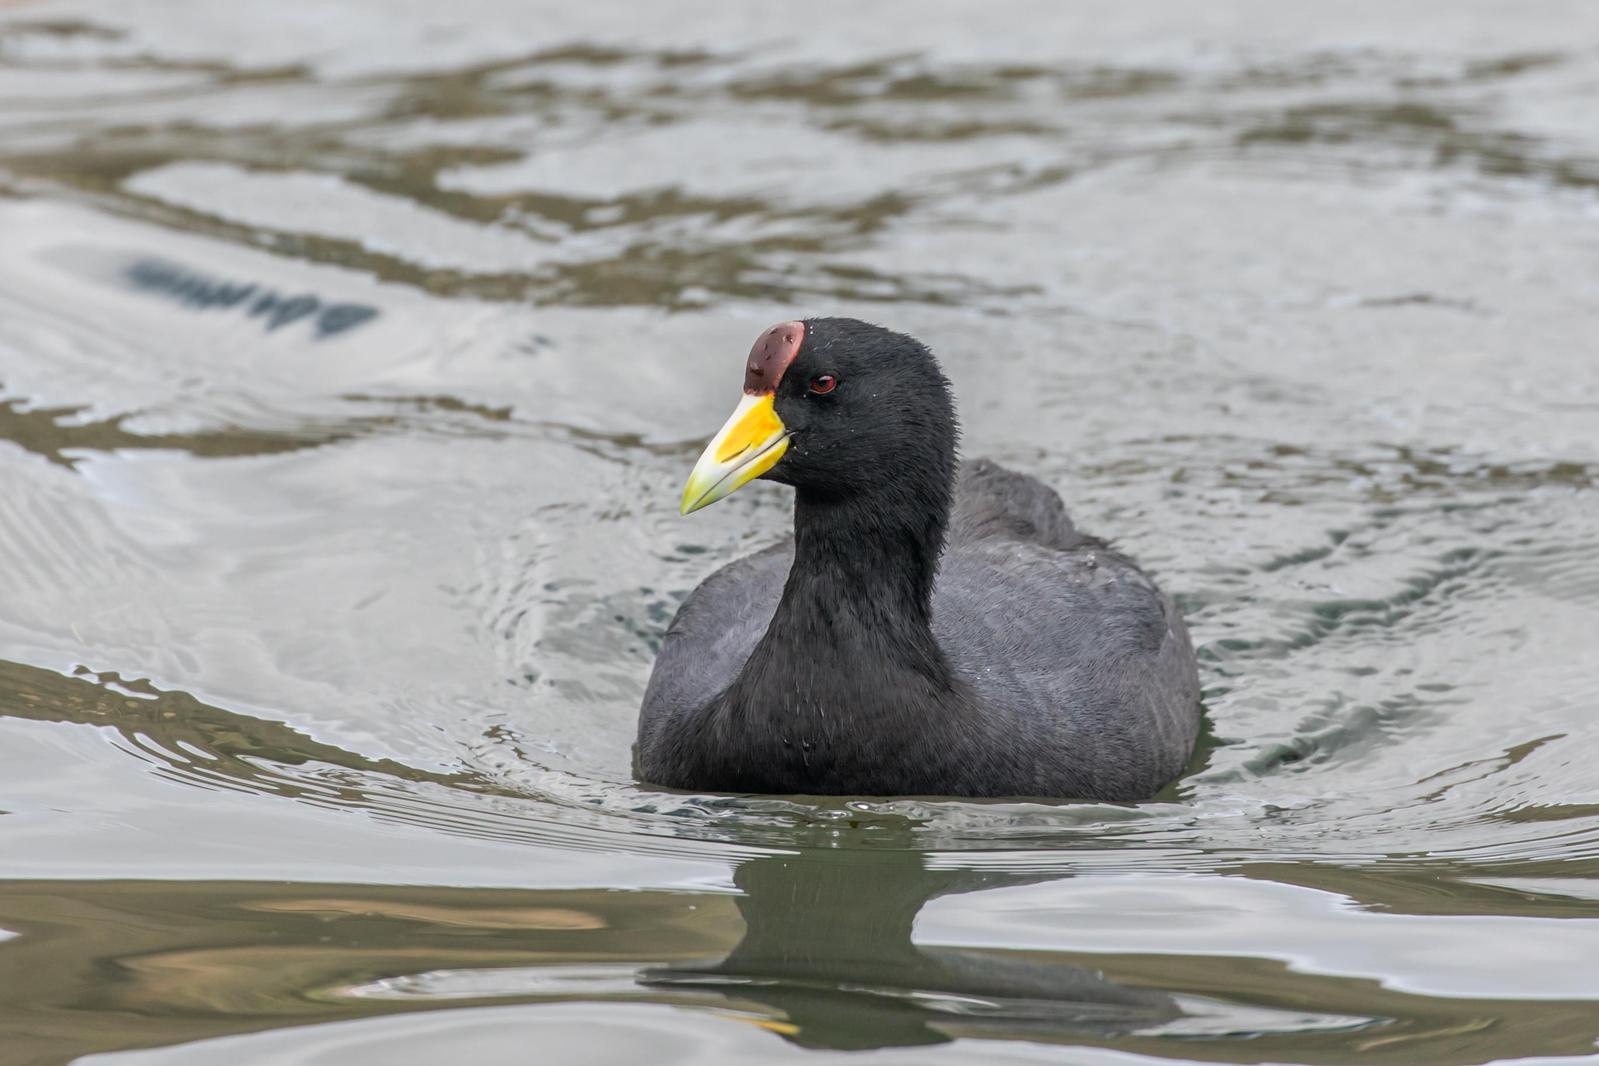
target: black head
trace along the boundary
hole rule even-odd
[[[764,476],[826,498],[871,493],[921,472],[946,479],[952,474],[957,430],[949,384],[928,348],[912,337],[852,318],[806,319],[803,343],[775,389],[775,412],[790,434],[788,450]]]
[[[746,363],[744,396],[733,416],[706,448],[685,489],[683,507],[685,514],[716,501],[758,476],[793,486],[808,500],[841,500],[878,495],[946,496],[954,474],[957,427],[948,382],[929,350],[912,337],[853,319],[819,318],[780,323],[759,336]]]

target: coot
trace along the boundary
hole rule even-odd
[[[1126,556],[1074,527],[1057,493],[1031,477],[983,460],[960,462],[950,386],[927,347],[908,336],[850,318],[781,322],[758,337],[744,369],[744,397],[690,474],[681,509],[686,514],[711,504],[759,476],[794,488],[794,537],[714,572],[683,602],[667,631],[643,700],[636,754],[638,776],[646,783],[689,790],[779,794],[1005,796],[1135,800],[1149,797],[1180,773],[1192,751],[1200,719],[1197,666],[1185,624],[1170,599]]]

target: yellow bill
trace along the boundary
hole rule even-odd
[[[685,515],[718,501],[772,468],[787,450],[789,433],[774,409],[774,397],[770,392],[756,395],[745,394],[731,417],[707,446],[690,474],[682,497],[681,513]]]

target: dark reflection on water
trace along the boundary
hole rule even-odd
[[[168,434],[134,433],[125,428],[126,415],[102,420],[82,419],[83,408],[36,408],[18,399],[0,399],[0,438],[69,468],[74,464],[73,453],[82,451],[149,450],[178,450],[194,456],[209,458],[267,455],[337,442],[350,436],[356,427],[332,426],[321,429],[302,427],[281,431],[232,426],[215,433]]]
[[[1254,1055],[1310,1062],[1482,1063],[1500,1055],[1577,1054],[1599,1037],[1592,1012],[1575,1002],[1428,997],[1394,993],[1367,981],[1302,973],[1262,959],[961,949],[913,940],[913,923],[929,899],[1006,887],[1039,877],[933,868],[917,851],[827,850],[748,859],[735,870],[736,900],[720,892],[546,891],[236,883],[12,882],[0,892],[0,922],[23,935],[0,955],[10,990],[0,1025],[22,1038],[8,1045],[19,1061],[56,1061],[102,1049],[192,1041],[199,1056],[207,1039],[415,1011],[459,1011],[493,1004],[654,1003],[705,1012],[725,1024],[743,1022],[803,1048],[847,1050],[944,1044],[961,1038],[1116,1046],[1152,1055],[1227,1062]]]
[[[1568,4],[1556,19],[1421,0],[1406,8],[994,3],[967,9],[505,3],[114,7],[89,0],[0,4],[0,1045],[0,1063],[183,1063],[525,1061],[531,1046],[560,1061],[956,1061],[1468,1063],[1597,1053],[1599,804],[1593,772],[1599,449],[1592,236],[1599,199],[1593,12]],[[1058,486],[1081,521],[1147,561],[1178,597],[1200,644],[1209,732],[1188,773],[1144,805],[688,795],[641,789],[629,773],[634,714],[660,633],[683,595],[715,567],[784,533],[787,499],[756,487],[686,522],[672,499],[705,434],[724,414],[738,354],[767,321],[805,313],[855,313],[925,336],[956,382],[966,445]]]
[[[132,57],[117,60],[113,70],[182,73],[217,91],[299,100],[307,91],[363,112],[360,121],[320,119],[315,107],[242,138],[231,125],[196,122],[145,124],[78,113],[64,130],[20,113],[21,147],[0,152],[10,174],[91,195],[140,218],[313,261],[357,267],[438,295],[584,306],[649,305],[688,308],[727,298],[780,301],[841,299],[1001,307],[1005,298],[1039,293],[1033,285],[995,285],[959,269],[877,269],[844,258],[911,217],[968,209],[971,197],[1020,195],[1133,161],[1169,165],[1257,148],[1350,149],[1347,156],[1311,156],[1361,169],[1468,169],[1494,178],[1530,177],[1577,189],[1594,188],[1599,166],[1584,156],[1562,156],[1544,137],[1484,126],[1456,93],[1567,63],[1559,54],[1473,60],[1446,74],[1408,77],[1402,56],[1314,54],[1294,63],[1213,74],[1095,64],[939,63],[911,54],[842,65],[808,64],[747,76],[735,55],[580,46],[540,50],[448,71],[329,79],[304,66],[253,69]],[[492,192],[496,172],[522,164],[527,140],[467,144],[450,137],[392,148],[383,142],[417,126],[542,115],[531,140],[569,151],[572,127],[605,129],[644,143],[713,114],[736,132],[740,122],[767,122],[773,106],[798,106],[815,113],[808,122],[848,138],[811,151],[846,151],[851,140],[908,146],[1028,139],[1048,148],[988,162],[981,147],[905,175],[911,180],[846,200],[809,184],[774,146],[762,194],[711,194],[641,174],[635,187],[601,194],[545,188]],[[326,174],[395,203],[423,202],[440,216],[525,234],[533,245],[566,241],[581,250],[522,271],[426,264],[421,250],[386,251],[357,228],[307,233],[287,219],[242,221],[185,197],[144,191],[129,180],[178,160],[269,175]],[[1363,100],[1280,105],[1257,95],[1267,90],[1368,93],[1374,80],[1399,83],[1403,102]],[[1134,101],[1141,119],[1169,134],[1146,143],[1109,136],[1104,124],[1125,121],[1124,100]],[[17,69],[63,70],[70,66],[34,60]],[[626,76],[570,79],[571,70]],[[148,98],[167,101],[175,91],[163,86]]]
[[[469,789],[483,782],[470,774],[440,774],[404,766],[391,760],[373,759],[320,742],[286,725],[236,713],[205,704],[187,693],[158,691],[146,681],[123,679],[113,672],[97,674],[80,667],[71,679],[18,663],[0,662],[0,682],[9,699],[8,717],[113,727],[129,747],[179,773],[215,783],[234,783],[296,797],[305,796],[308,779],[297,780],[273,772],[313,764],[407,780]]]
[[[1025,1034],[1118,1034],[1159,1027],[1182,1013],[1170,996],[1116,986],[1094,972],[1059,963],[983,952],[925,948],[912,942],[914,920],[929,897],[1018,881],[1017,875],[926,869],[921,852],[890,850],[865,854],[826,850],[798,856],[767,856],[741,863],[734,876],[745,932],[734,950],[712,964],[682,964],[641,972],[640,981],[651,987],[704,989],[769,1006],[783,1022],[772,1030],[804,1046],[851,1050],[948,1042],[944,1025],[1013,1038]]]
[[[1390,145],[1397,149],[1430,155],[1432,166],[1464,166],[1488,176],[1536,178],[1560,186],[1581,189],[1599,188],[1599,162],[1589,157],[1561,158],[1543,140],[1513,131],[1473,128],[1451,111],[1420,103],[1390,104],[1351,103],[1318,105],[1290,109],[1275,121],[1242,132],[1240,145],[1290,145],[1361,146],[1368,151],[1373,143]],[[1512,61],[1504,61],[1511,74],[1521,73]]]

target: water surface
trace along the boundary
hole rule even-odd
[[[504,0],[121,4],[11,0],[0,22],[0,1063],[45,1064],[680,1062],[1473,1063],[1599,1061],[1599,545],[1599,10],[1584,4],[1049,4],[555,5]],[[1148,805],[742,799],[641,789],[629,772],[635,713],[660,634],[682,596],[715,567],[782,534],[786,495],[759,485],[689,520],[675,514],[681,478],[737,394],[739,356],[771,320],[831,312],[913,331],[938,351],[959,392],[966,449],[1039,474],[1178,594],[1201,650],[1208,734],[1189,775]]]

